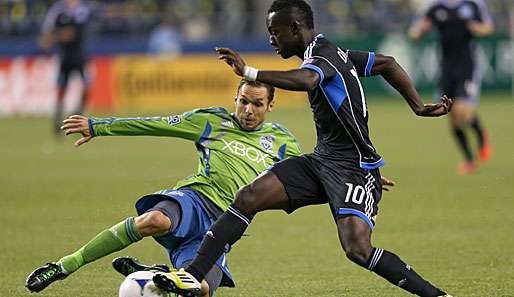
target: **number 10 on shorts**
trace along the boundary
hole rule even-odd
[[[360,204],[362,203],[364,199],[365,191],[364,187],[360,185],[354,186],[354,184],[350,183],[346,183],[348,189],[346,194],[345,203],[352,202],[356,204]]]

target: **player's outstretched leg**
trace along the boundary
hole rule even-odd
[[[32,272],[28,277],[26,281],[26,286],[30,291],[37,292],[41,291],[55,281],[63,279],[67,276],[86,264],[94,261],[119,250],[123,249],[147,236],[156,236],[165,234],[171,230],[172,224],[171,219],[158,210],[152,210],[141,215],[135,218],[131,217],[101,232],[97,235],[85,245],[75,252],[62,258],[58,262],[48,264],[41,267]]]
[[[128,257],[120,257],[116,258],[112,261],[112,265],[114,269],[122,275],[127,276],[132,273],[139,271],[147,271],[162,272],[166,273],[172,270],[165,264],[160,264],[146,265],[140,262],[135,258],[126,256]]]
[[[454,103],[452,111],[450,114],[450,122],[452,130],[458,146],[464,155],[465,161],[459,164],[456,169],[458,175],[465,175],[473,172],[477,170],[478,165],[474,157],[470,146],[468,142],[468,138],[465,130],[469,125],[472,120],[474,109],[474,107],[463,100],[459,99]]]
[[[453,131],[455,138],[465,157],[465,161],[459,164],[456,170],[459,175],[465,175],[474,171],[475,171],[477,166],[474,160],[473,155],[471,151],[465,131],[459,127],[453,127]]]
[[[84,88],[83,92],[82,92],[79,104],[76,109],[75,114],[83,115],[87,104],[89,93],[87,87],[87,85],[85,85]]]
[[[472,128],[476,135],[478,140],[479,154],[478,153],[479,160],[483,162],[487,161],[491,158],[492,152],[492,148],[489,139],[489,135],[483,127],[481,122],[477,114],[475,113],[470,123],[471,128]]]
[[[200,282],[196,280],[193,276],[186,272],[182,268],[181,270],[168,273],[158,273],[153,277],[153,281],[156,286],[161,289],[165,291],[170,293],[174,293],[180,296],[187,297],[199,297],[202,295],[201,284]]]
[[[53,125],[54,133],[57,137],[62,135],[60,128],[62,124],[63,117],[64,103],[64,97],[66,89],[65,87],[59,87],[57,91],[57,96],[54,114]]]
[[[384,278],[393,284],[413,294],[424,297],[438,297],[443,296],[452,297],[443,291],[426,281],[396,255],[388,251],[378,248],[373,248],[370,241],[371,235],[371,229],[367,223],[357,216],[345,216],[338,218],[337,222],[339,235],[342,246],[348,258],[353,262],[375,273]]]
[[[136,226],[133,217],[130,217],[125,220],[101,232],[85,245],[75,252],[60,259],[58,262],[47,264],[33,271],[28,277],[26,281],[26,286],[30,291],[35,292],[41,291],[55,281],[63,279],[70,274],[77,270],[84,265],[116,251],[123,249],[129,245],[142,239],[142,236]]]
[[[287,195],[282,184],[276,175],[270,171],[259,177],[251,184],[244,187],[239,191],[234,202],[223,215],[222,214],[206,233],[193,261],[187,266],[184,271],[172,272],[154,278],[154,282],[156,286],[168,292],[176,293],[182,296],[182,292],[194,290],[200,287],[190,287],[189,279],[195,279],[197,284],[204,279],[213,266],[217,259],[221,257],[226,250],[227,246],[231,246],[239,240],[249,225],[253,217],[257,212],[268,209],[281,209],[287,205],[288,199]]]

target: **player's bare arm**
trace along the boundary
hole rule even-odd
[[[74,147],[78,147],[87,142],[91,140],[92,136],[90,131],[87,117],[79,115],[73,115],[62,121],[64,126],[61,126],[61,130],[63,130],[66,135],[75,134],[81,134],[83,138],[81,138],[74,143]]]
[[[416,21],[409,30],[408,34],[411,39],[415,41],[416,41],[422,38],[425,33],[429,32],[432,28],[432,22],[429,18],[425,17],[423,17]]]
[[[313,89],[318,85],[320,78],[318,73],[304,69],[291,69],[293,70],[281,71],[259,71],[256,77],[257,80],[262,82],[267,83],[279,88],[292,91],[308,91]],[[218,48],[217,46],[216,51],[219,55],[219,59],[223,60],[230,66],[231,66],[235,74],[244,78],[247,65],[238,53],[228,48]]]
[[[494,32],[494,25],[492,22],[488,21],[483,22],[473,21],[469,21],[466,25],[467,25],[467,27],[473,35],[480,37],[483,37],[489,35]]]
[[[49,51],[53,45],[55,41],[55,36],[54,38],[53,32],[44,32],[39,36],[37,41],[40,48],[44,51]]]
[[[371,71],[372,75],[380,75],[396,90],[400,93],[417,116],[434,117],[445,115],[450,112],[453,100],[444,95],[442,97],[440,103],[434,104],[424,104],[419,95],[413,83],[405,71],[396,61],[393,57],[380,54],[377,53],[373,67]]]

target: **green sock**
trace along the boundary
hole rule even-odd
[[[114,252],[118,251],[143,238],[135,226],[134,217],[130,217],[125,220],[101,232],[85,245],[75,252],[60,259],[60,260],[56,263],[62,267],[66,274],[70,274],[86,264],[96,260]]]

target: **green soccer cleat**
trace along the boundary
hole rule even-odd
[[[135,258],[130,257],[120,257],[116,258],[112,261],[112,265],[114,269],[122,275],[127,276],[132,273],[139,271],[145,271],[162,272],[166,273],[171,271],[167,265],[163,264],[155,264],[150,266],[141,263]]]
[[[174,271],[167,273],[158,273],[153,277],[153,281],[156,286],[160,289],[166,292],[170,293],[174,293],[184,297],[199,297],[201,294],[201,284],[191,275],[187,272],[182,269],[178,271]]]
[[[60,265],[58,265],[55,263],[47,263],[47,264],[33,271],[27,278],[25,286],[27,287],[29,291],[34,292],[40,292],[52,283],[58,280],[61,280],[67,277]]]

